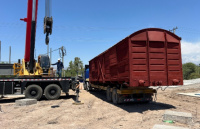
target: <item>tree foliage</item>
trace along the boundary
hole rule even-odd
[[[200,74],[198,73],[192,73],[190,74],[188,79],[191,79],[200,78]]]
[[[191,79],[200,78],[200,70],[199,66],[198,66],[193,63],[186,63],[184,64],[183,65],[183,78],[187,80],[187,79]]]
[[[66,74],[64,75],[74,77],[78,75],[76,74],[81,75],[82,75],[83,71],[84,71],[83,64],[80,58],[79,57],[75,57],[74,60],[75,61],[70,61],[69,64],[68,69],[67,67]]]

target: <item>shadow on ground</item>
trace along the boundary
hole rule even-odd
[[[144,102],[142,103],[141,101],[140,103],[138,102],[136,103],[132,102],[120,104],[116,105],[111,102],[108,102],[106,98],[106,94],[105,91],[90,91],[89,93],[99,98],[104,101],[106,101],[106,102],[116,106],[130,113],[133,112],[143,113],[144,112],[148,110],[162,110],[171,109],[175,109],[176,107],[172,105],[163,103],[155,102],[144,103]]]
[[[26,97],[22,97],[14,98],[5,97],[0,99],[0,104],[3,103],[14,103],[16,100],[20,99],[24,99]]]
[[[0,99],[0,104],[3,103],[1,104],[10,103],[15,103],[15,101],[21,99],[25,99],[25,97],[17,97],[13,98],[5,97]],[[58,100],[64,99],[67,100],[67,99],[71,99],[75,100],[76,96],[75,95],[71,95],[65,96],[67,95],[63,95],[61,96],[60,96]],[[43,95],[42,98],[38,101],[49,101],[51,100],[47,100]]]
[[[73,99],[77,96],[73,95],[66,95],[68,96],[64,95],[61,95],[58,100],[65,99],[65,100],[69,99]],[[47,99],[46,99],[44,95],[43,95],[41,99],[38,101],[52,101]]]

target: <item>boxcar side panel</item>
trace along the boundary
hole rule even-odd
[[[108,82],[110,81],[110,76],[111,78],[110,73],[110,62],[109,55],[109,51],[106,51],[104,54],[104,62],[105,66],[104,64],[105,74],[105,81]]]
[[[138,31],[127,37],[121,41],[98,56],[93,59],[89,62],[90,75],[90,83],[103,83],[106,85],[110,85],[110,83],[117,84],[122,84],[126,81],[131,87],[144,86],[154,86],[177,85],[182,85],[183,83],[182,69],[181,50],[180,42],[181,38],[168,31],[161,29],[153,28],[149,28],[151,29],[146,29]]]
[[[110,81],[112,82],[116,82],[118,78],[117,79],[118,75],[118,70],[117,66],[118,62],[117,61],[116,46],[113,46],[113,48],[112,46],[110,50],[109,48],[109,53],[110,67],[109,65],[110,69]]]
[[[105,81],[105,66],[103,65],[105,65],[104,61],[105,63],[104,59],[105,61],[104,54],[103,54],[101,55],[100,55],[97,61],[97,65],[98,75],[98,80],[100,83],[104,83]]]
[[[165,32],[163,31],[148,31],[148,35],[149,39],[148,44],[149,44],[148,48],[149,54],[149,68],[150,82],[150,86],[163,85],[167,85],[167,78],[168,80],[167,74],[166,55],[165,38]]]
[[[120,84],[124,82],[129,82],[129,75],[130,77],[129,66],[129,42],[128,38],[127,38],[123,40],[118,44],[116,45],[117,59],[118,64],[117,64],[118,80],[118,81]]]
[[[183,80],[182,71],[182,65],[181,54],[181,50],[180,41],[178,40],[174,37],[168,34],[166,34],[167,48],[167,56],[168,62],[167,60],[168,66],[167,64],[168,68],[168,85],[174,85],[175,81],[180,81],[179,85],[183,85],[183,81],[181,80]]]
[[[148,62],[148,51],[147,36],[146,32],[144,32],[133,36],[133,37],[130,38],[130,72],[131,79],[130,82],[130,86],[149,86],[149,79]]]

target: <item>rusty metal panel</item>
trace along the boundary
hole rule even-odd
[[[116,49],[117,61],[118,62],[117,67],[118,76],[117,80],[118,78],[118,83],[129,82],[129,78],[130,74],[129,69],[129,44],[128,40],[129,42],[128,38],[124,40],[123,40],[119,43],[116,45]]]
[[[155,30],[151,31],[152,30],[147,30],[148,33],[148,37],[149,41],[163,41],[164,43],[165,39],[164,31],[159,31]],[[158,44],[157,43],[157,45],[158,45]]]
[[[167,54],[168,62],[167,60],[168,66],[168,85],[173,85],[175,83],[179,83],[174,81],[177,81],[175,80],[180,81],[179,84],[179,85],[183,85],[183,81],[181,80],[183,80],[182,65],[181,53],[180,40],[179,40],[174,36],[176,35],[171,35],[168,33],[166,33],[167,52]]]
[[[154,86],[177,85],[182,85],[183,83],[182,69],[181,54],[180,42],[181,38],[166,30],[155,28],[148,28],[150,29],[145,29],[135,32],[104,52],[90,61],[90,83],[99,83],[97,84],[103,83],[104,85],[117,84],[125,84],[123,83],[129,84],[130,87],[145,86]]]
[[[151,86],[162,85],[167,85],[167,81],[166,58],[165,39],[163,42],[164,34],[165,36],[164,32],[156,32],[160,37],[161,38],[156,38],[156,39],[161,41],[149,41],[149,48],[148,46],[149,52],[149,78],[150,84]],[[147,33],[150,34],[147,36],[151,36],[152,31]],[[155,33],[155,32],[153,33],[154,35]],[[162,42],[161,40],[162,38]]]
[[[131,48],[131,60],[130,58],[131,76],[130,86],[137,86],[141,85],[139,81],[142,80],[145,82],[142,86],[149,86],[148,71],[148,57],[147,52],[148,54],[147,47],[147,37],[146,32],[144,33],[143,31],[142,35],[142,39],[141,36],[137,36],[142,34],[140,34],[134,35],[140,39],[135,38],[131,38],[130,46]]]

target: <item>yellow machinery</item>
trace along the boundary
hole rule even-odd
[[[29,66],[24,62],[24,58],[22,61],[22,65],[20,62],[16,63],[15,62],[13,66],[14,70],[14,75],[25,76],[52,76],[52,68],[50,68],[50,61],[48,56],[46,55],[42,55],[38,56],[38,62],[34,61],[34,64],[33,73],[30,72],[27,67]]]

